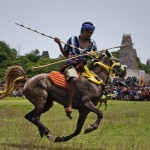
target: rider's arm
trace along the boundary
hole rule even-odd
[[[54,40],[59,46],[61,53],[66,57],[69,55],[67,54],[65,49],[63,47],[60,41],[61,40],[55,37]]]

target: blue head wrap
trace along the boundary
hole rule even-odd
[[[86,23],[88,24],[83,24],[81,28],[81,32],[83,30],[95,30],[95,26],[91,24]]]

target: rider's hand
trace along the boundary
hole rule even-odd
[[[61,43],[59,38],[55,37],[54,40],[56,43],[60,44]]]
[[[90,51],[90,55],[95,56],[93,57],[98,58],[98,56],[96,52],[92,50]]]

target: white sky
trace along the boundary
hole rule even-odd
[[[117,46],[121,44],[123,34],[131,34],[132,41],[137,52],[138,57],[140,57],[142,63],[146,63],[147,59],[150,59],[149,45],[150,43],[150,0],[0,0],[0,41],[3,41],[10,45],[11,48],[16,48],[19,54],[23,55],[35,49],[39,49],[42,55],[43,50],[48,50],[51,58],[55,58],[59,56],[60,52],[57,44],[53,40],[28,30],[15,25],[16,22],[51,36],[60,38],[63,42],[67,41],[70,36],[79,35],[82,22],[91,21],[96,27],[95,31],[92,37],[96,42],[99,50],[106,48]]]

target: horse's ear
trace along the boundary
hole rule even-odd
[[[118,62],[118,59],[111,54],[107,49],[106,51],[106,56],[107,54],[108,58],[112,58],[114,60]]]
[[[106,50],[106,56],[107,54],[108,58],[111,58],[112,57],[111,53],[108,52],[108,50]]]

